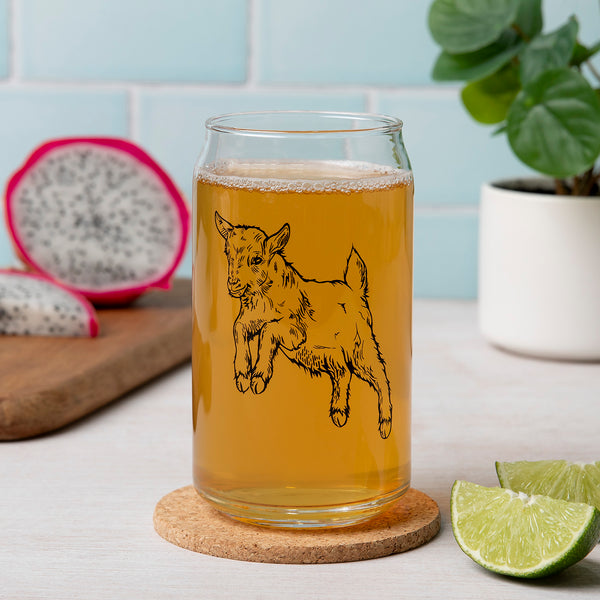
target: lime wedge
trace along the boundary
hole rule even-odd
[[[498,573],[517,577],[536,578],[556,573],[578,562],[592,550],[600,537],[600,511],[594,507],[586,504],[569,502],[538,495],[531,496],[501,488],[488,488],[460,480],[454,483],[451,496],[451,519],[454,535],[461,549],[479,565]]]
[[[523,492],[527,494],[540,494],[564,500],[591,504],[600,510],[600,462],[590,463],[576,463],[563,460],[545,460],[538,461],[496,462],[496,470],[501,486],[517,492]]]

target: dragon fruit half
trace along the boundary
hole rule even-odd
[[[10,270],[1,269],[0,274],[0,335],[71,336],[82,336],[95,337],[98,333],[98,320],[93,306],[82,296],[40,275]]]
[[[185,200],[165,171],[143,150],[131,142],[113,138],[66,138],[46,142],[35,150],[22,167],[10,178],[6,190],[6,219],[16,252],[28,267],[47,276],[80,293],[96,304],[120,304],[129,302],[149,288],[168,288],[172,276],[184,253],[189,231],[189,213]]]

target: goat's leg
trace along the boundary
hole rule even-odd
[[[388,437],[391,431],[392,421],[392,406],[390,389],[384,362],[378,349],[376,341],[370,336],[366,339],[362,340],[357,336],[357,343],[352,354],[352,364],[355,375],[367,383],[376,391],[378,398],[379,432],[381,437],[384,439]]]
[[[282,323],[278,321],[274,321],[265,324],[260,333],[258,343],[258,357],[251,376],[251,389],[256,394],[262,393],[266,388],[273,374],[273,360],[280,345],[287,349],[297,349],[301,343],[305,342],[305,334],[301,332],[287,322]]]
[[[274,328],[267,324],[260,331],[258,343],[258,358],[251,376],[251,388],[254,394],[261,394],[265,389],[271,378],[273,373],[273,360],[279,345],[279,340]]]
[[[332,394],[329,414],[334,424],[338,427],[343,427],[346,423],[350,413],[349,404],[350,383],[352,375],[346,368],[338,368],[330,373],[332,384]]]
[[[261,329],[258,341],[258,357],[253,371],[251,377],[251,389],[256,394],[262,393],[266,388],[273,374],[273,360],[281,342],[281,337],[278,332],[280,328],[278,323],[268,323]]]
[[[239,321],[235,321],[233,330],[233,334],[235,346],[234,369],[235,380],[237,389],[243,393],[249,389],[251,380],[250,377],[252,362],[247,333],[245,325]]]

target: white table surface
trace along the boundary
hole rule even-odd
[[[554,578],[530,582],[499,577],[480,568],[461,552],[453,538],[449,521],[449,496],[452,482],[459,478],[496,486],[494,460],[561,458],[576,460],[600,460],[600,365],[540,361],[507,354],[486,344],[477,333],[475,304],[468,302],[416,301],[414,318],[413,485],[438,501],[442,515],[442,530],[431,543],[409,552],[375,560],[331,565],[277,565],[239,562],[197,554],[171,545],[153,532],[152,517],[155,504],[166,493],[191,483],[191,387],[189,366],[182,367],[88,417],[56,433],[32,440],[0,443],[0,599],[238,598],[345,598],[535,599],[600,597],[600,545],[580,563]]]

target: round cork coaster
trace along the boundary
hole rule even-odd
[[[429,541],[440,530],[440,514],[437,504],[425,494],[411,487],[391,509],[367,522],[343,528],[312,530],[273,529],[242,523],[221,514],[200,497],[192,485],[171,492],[159,501],[154,512],[154,525],[158,534],[170,542],[185,549],[224,558],[256,562],[299,564],[344,562],[376,558],[413,549]]]

